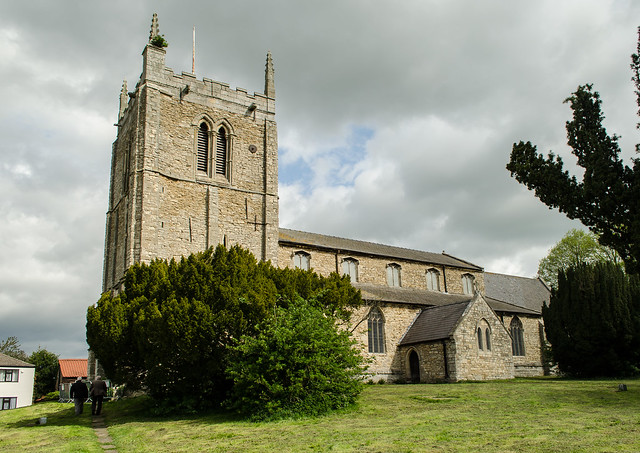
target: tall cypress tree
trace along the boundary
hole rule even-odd
[[[561,370],[570,374],[589,376],[612,375],[622,375],[636,373],[640,365],[637,347],[640,333],[640,318],[639,305],[640,287],[637,276],[629,277],[614,263],[581,264],[560,272],[558,279],[558,287],[552,291],[550,305],[543,307],[543,315],[547,337],[551,343],[553,354]]]

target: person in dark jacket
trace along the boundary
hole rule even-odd
[[[71,385],[70,390],[70,397],[74,399],[75,409],[75,414],[79,415],[83,413],[83,407],[84,403],[88,397],[88,390],[86,384],[82,382],[82,378],[77,376],[77,380]]]
[[[90,387],[90,393],[92,400],[92,415],[100,415],[104,396],[106,396],[107,392],[107,387],[105,381],[101,380],[101,376],[96,376],[96,379],[92,383]]]

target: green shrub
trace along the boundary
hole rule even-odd
[[[58,401],[59,399],[59,391],[52,391],[54,392],[50,392],[40,398],[40,401]]]
[[[228,374],[235,382],[227,406],[255,419],[274,419],[307,415],[317,415],[353,404],[363,385],[360,377],[364,371],[363,358],[354,347],[354,342],[347,331],[338,328],[334,319],[303,299],[299,298],[286,308],[276,307],[273,316],[261,323],[255,336],[244,336],[233,349],[235,356],[228,369]]]
[[[157,47],[163,48],[168,47],[168,42],[165,40],[164,35],[157,35],[152,38],[151,43],[153,45]]]

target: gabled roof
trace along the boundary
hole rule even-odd
[[[482,271],[481,267],[446,254],[433,253],[363,241],[343,238],[332,236],[279,228],[279,244],[304,246],[335,251],[339,250],[343,253],[353,253],[383,257],[387,258],[421,262],[428,264],[441,265],[477,271]]]
[[[29,363],[15,358],[5,354],[0,353],[0,366],[13,367],[31,368],[35,368],[35,365]]]
[[[484,274],[485,292],[487,298],[495,302],[502,302],[522,309],[526,309],[540,315],[544,303],[549,304],[550,294],[549,288],[538,278],[530,278],[485,272]],[[509,311],[493,307],[490,301],[490,305],[497,311]]]
[[[353,286],[361,291],[362,299],[369,301],[376,301],[429,306],[440,306],[463,301],[468,301],[472,299],[472,295],[453,294],[414,288],[392,287],[381,285],[354,283]]]
[[[441,306],[425,308],[417,317],[398,345],[406,345],[427,342],[449,338],[453,333],[461,317],[471,302],[470,300]]]
[[[540,310],[533,310],[491,298],[485,296],[485,299],[489,306],[496,312],[514,313],[531,315],[540,316],[541,312]]]
[[[86,377],[88,368],[88,359],[59,359],[60,372],[62,377],[65,378]]]

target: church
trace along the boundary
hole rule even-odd
[[[272,56],[267,53],[264,91],[252,93],[209,78],[198,80],[193,72],[176,73],[165,65],[166,54],[155,13],[148,42],[144,48],[141,77],[131,92],[123,82],[117,125],[117,139],[113,142],[103,270],[103,292],[120,290],[126,269],[135,262],[179,258],[219,244],[238,244],[249,250],[260,260],[270,260],[275,266],[311,269],[325,276],[332,272],[349,275],[353,285],[361,291],[364,305],[353,313],[349,329],[371,363],[369,370],[374,380],[422,382],[500,379],[544,374],[542,352],[545,341],[540,307],[549,301],[549,290],[541,280],[485,272],[483,267],[453,256],[279,227],[278,180],[278,145],[275,111],[276,97]]]

